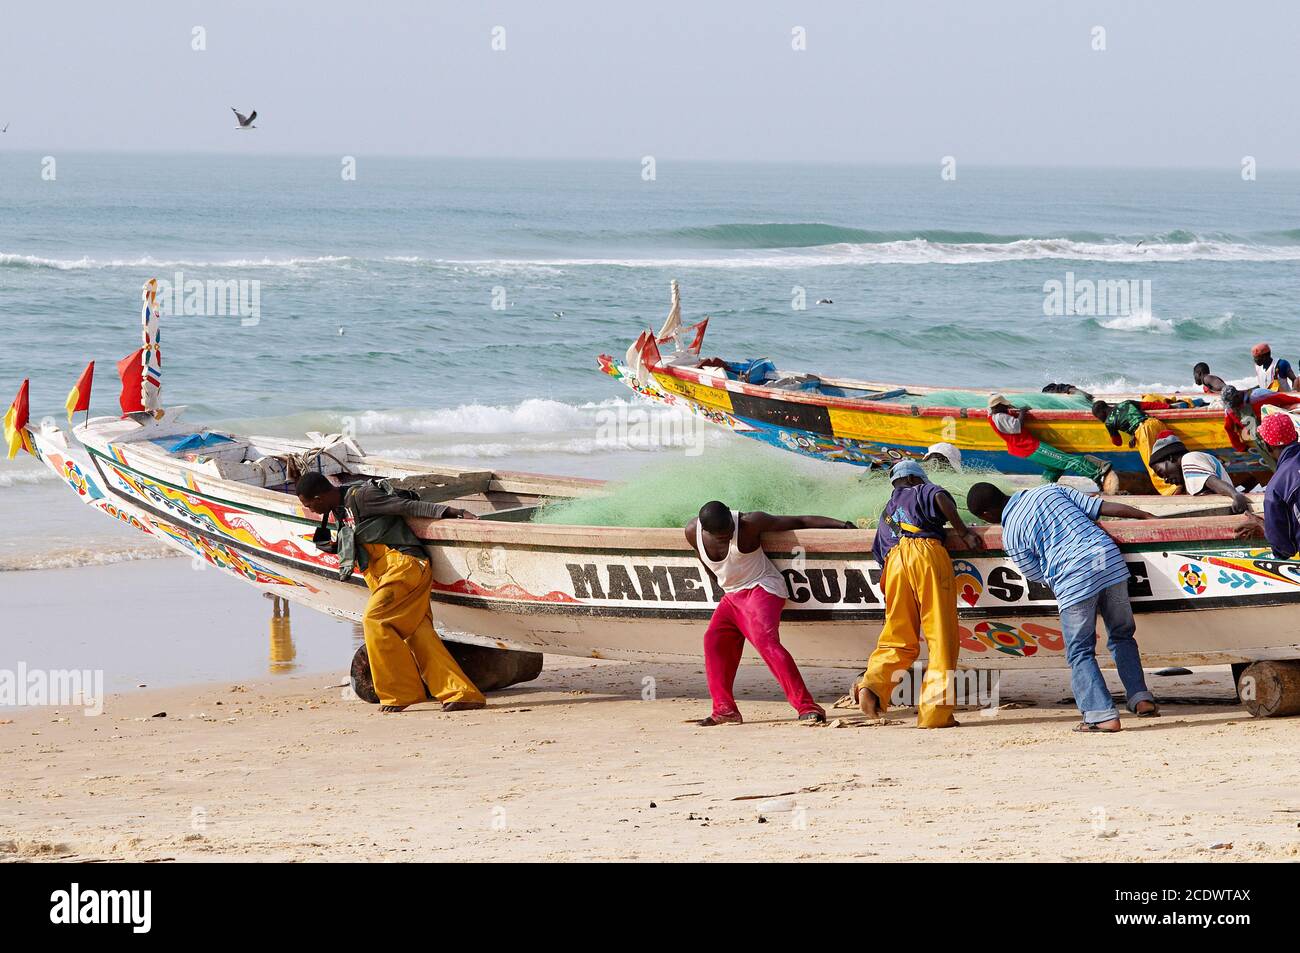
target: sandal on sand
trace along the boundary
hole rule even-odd
[[[693,723],[698,726],[707,727],[731,724],[743,724],[743,719],[739,713],[732,715],[711,715],[701,720]]]
[[[1083,722],[1079,722],[1072,730],[1077,733],[1118,733],[1122,728],[1113,728],[1109,729],[1101,728],[1098,724]]]
[[[380,712],[385,714],[392,713],[399,713],[405,710],[407,706],[382,705],[379,709]]]
[[[1151,705],[1151,708],[1145,711],[1135,711],[1136,717],[1145,718],[1160,717],[1160,712],[1159,707],[1153,702],[1146,702]]]
[[[810,711],[799,714],[797,720],[801,722],[826,723],[826,718],[824,712],[818,711]]]

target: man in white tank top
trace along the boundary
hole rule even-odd
[[[746,639],[752,644],[772,672],[801,721],[825,721],[825,714],[808,690],[793,658],[779,640],[779,621],[789,591],[784,578],[761,548],[760,538],[763,533],[816,528],[857,528],[850,522],[821,516],[775,516],[762,512],[738,513],[717,500],[707,503],[685,527],[685,539],[725,592],[704,635],[706,675],[713,706],[711,715],[698,723],[705,726],[743,722],[733,694],[735,678]]]

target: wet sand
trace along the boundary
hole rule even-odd
[[[839,728],[795,724],[764,669],[743,667],[738,687],[747,725],[704,729],[683,723],[708,712],[701,668],[550,658],[540,680],[493,696],[487,711],[447,714],[430,707],[392,716],[344,695],[341,672],[128,691],[110,697],[101,717],[47,707],[0,713],[0,859],[351,860],[1300,860],[1300,719],[1254,720],[1235,705],[1167,705],[1160,720],[1125,719],[1126,731],[1116,736],[1074,736],[1066,672],[1005,675],[1000,701],[1025,704],[990,717],[967,711],[955,731],[915,731],[913,711],[891,712],[891,724],[871,725],[855,712],[834,712]],[[1225,698],[1232,693],[1225,668],[1153,680],[1157,694]],[[838,696],[850,673],[812,670],[809,684],[824,702]],[[654,678],[655,700],[642,700],[646,676]]]

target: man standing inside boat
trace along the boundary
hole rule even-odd
[[[1081,455],[1064,452],[1026,432],[1025,426],[1030,409],[1027,405],[1016,409],[1004,395],[994,393],[988,398],[988,419],[992,428],[1002,438],[1010,455],[1025,459],[1043,469],[1044,479],[1053,484],[1066,474],[1081,476],[1091,480],[1106,493],[1116,493],[1119,488],[1117,479],[1110,464]]]
[[[982,541],[966,527],[949,492],[930,482],[919,463],[904,459],[889,470],[893,492],[882,513],[872,554],[882,569],[880,586],[885,596],[886,614],[884,627],[860,682],[854,685],[852,694],[863,713],[875,718],[885,713],[896,679],[918,659],[921,633],[924,628],[928,659],[918,702],[917,728],[955,727],[953,689],[959,651],[957,600],[952,561],[944,545],[945,525],[951,524],[968,550],[982,549]]]
[[[339,555],[339,577],[345,581],[359,568],[371,593],[362,620],[374,686],[384,713],[394,713],[432,697],[440,702],[444,711],[481,709],[487,702],[441,642],[433,625],[430,600],[433,577],[427,554],[405,517],[476,519],[472,513],[441,504],[427,502],[393,489],[387,481],[371,480],[349,487],[346,493],[322,474],[311,470],[300,477],[295,488],[304,508],[325,518],[317,532],[318,548]],[[337,544],[329,541],[328,517],[333,516],[337,529]]]
[[[760,546],[763,533],[807,529],[856,529],[853,523],[821,516],[776,516],[761,512],[733,512],[723,502],[711,501],[685,527],[685,539],[724,592],[704,635],[706,677],[712,701],[712,714],[698,723],[702,726],[743,723],[734,696],[734,683],[746,639],[752,644],[777,680],[800,721],[825,722],[825,712],[813,699],[792,656],[779,641],[780,616],[789,592],[784,578]]]
[[[1274,359],[1271,353],[1271,346],[1267,343],[1258,343],[1252,349],[1252,359],[1255,365],[1258,385],[1259,388],[1275,391],[1292,391],[1296,389],[1297,377],[1290,363],[1284,359]]]
[[[1154,514],[1057,485],[1037,486],[1008,497],[993,484],[981,482],[969,489],[966,508],[983,520],[1002,524],[1002,547],[1027,581],[1047,584],[1057,601],[1074,697],[1082,719],[1075,732],[1119,732],[1122,724],[1095,658],[1098,614],[1105,624],[1108,648],[1125,689],[1128,709],[1143,718],[1158,715],[1158,709],[1146,684],[1135,634],[1136,628],[1128,593],[1129,569],[1116,543],[1096,523],[1103,516],[1136,519],[1156,519]]]

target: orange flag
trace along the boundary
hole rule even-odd
[[[66,406],[69,422],[72,421],[74,413],[82,411],[88,411],[90,402],[94,368],[94,364],[92,360],[87,366],[68,395]]]
[[[8,450],[8,459],[13,459],[20,448],[35,455],[35,451],[26,430],[29,416],[28,399],[29,380],[24,380],[16,397],[4,417],[4,435]]]
[[[142,348],[117,363],[117,370],[122,382],[122,388],[120,396],[120,405],[124,415],[145,410],[142,394],[142,361],[144,348]]]

